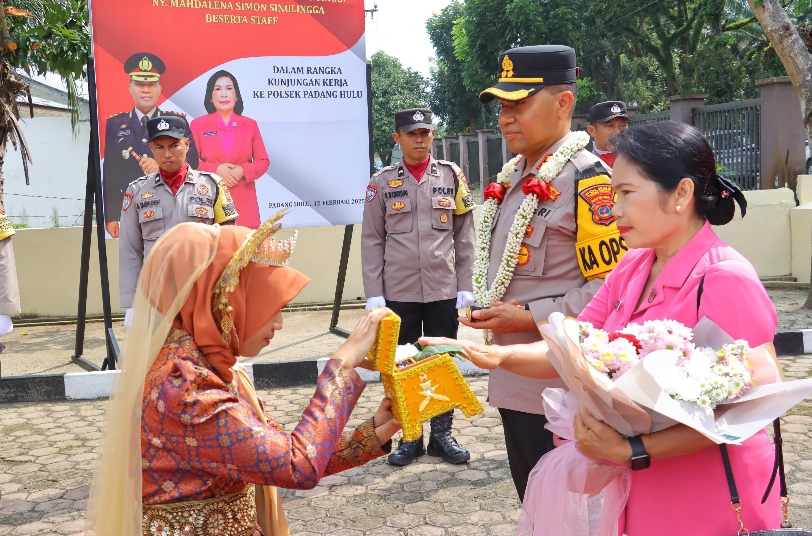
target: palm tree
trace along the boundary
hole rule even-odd
[[[89,16],[87,0],[0,0],[0,204],[3,196],[4,176],[2,170],[8,142],[20,151],[23,161],[26,181],[29,185],[28,163],[33,163],[20,123],[20,97],[27,97],[32,118],[33,114],[32,100],[28,86],[16,74],[16,69],[21,69],[31,76],[53,72],[58,74],[66,83],[73,135],[78,133],[80,106],[77,88],[77,80],[84,77],[84,70],[90,54]]]

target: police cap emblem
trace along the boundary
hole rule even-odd
[[[413,120],[416,122],[420,122],[424,120],[424,115],[419,111],[417,111],[413,116]]]
[[[616,114],[621,113],[622,109],[616,104],[614,104],[611,108],[611,112],[614,114]]]
[[[166,130],[170,128],[169,124],[164,120],[162,119],[158,124],[156,128],[161,131]]]

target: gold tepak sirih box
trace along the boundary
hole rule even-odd
[[[391,314],[384,318],[379,325],[376,340],[368,357],[381,374],[385,395],[392,400],[392,411],[402,426],[404,441],[411,441],[422,437],[422,423],[436,416],[455,408],[459,409],[468,417],[482,413],[484,409],[457,368],[451,355],[447,353],[438,354],[399,369],[395,362],[395,357],[401,320],[397,314]]]

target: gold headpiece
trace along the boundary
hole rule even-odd
[[[298,231],[294,232],[293,236],[285,240],[278,242],[271,237],[282,227],[278,222],[288,210],[284,209],[276,213],[248,235],[243,243],[234,254],[213,288],[213,311],[221,315],[221,329],[223,340],[228,347],[231,343],[232,333],[234,331],[233,310],[228,301],[228,294],[234,291],[239,282],[241,270],[247,266],[249,262],[254,262],[274,266],[288,266],[298,235]]]

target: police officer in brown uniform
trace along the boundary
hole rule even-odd
[[[452,162],[434,159],[429,153],[433,136],[432,112],[427,109],[409,109],[396,113],[394,140],[403,150],[403,160],[374,174],[367,188],[362,229],[362,260],[363,280],[368,309],[387,306],[401,317],[399,344],[415,343],[422,334],[455,338],[458,330],[457,309],[474,303],[471,284],[474,252],[473,202],[463,172]],[[454,464],[466,463],[471,457],[451,436],[453,410],[432,418],[428,454]],[[422,437],[410,442],[401,442],[399,448],[389,456],[389,464],[405,466],[426,453]]]
[[[488,266],[476,266],[487,273],[487,297],[493,295],[493,286],[508,245],[517,240],[521,242],[514,269],[504,292],[490,308],[472,312],[473,322],[462,318],[460,322],[491,333],[494,346],[532,343],[542,340],[536,325],[555,311],[576,317],[600,288],[604,276],[618,263],[624,248],[611,213],[613,198],[608,169],[600,159],[585,149],[589,139],[585,134],[570,132],[570,122],[577,95],[575,51],[567,46],[545,45],[515,48],[500,55],[499,83],[481,93],[480,98],[485,103],[498,97],[501,107],[499,119],[501,131],[511,151],[518,154],[512,173],[502,183],[486,189],[486,198],[499,202],[490,229]],[[543,454],[554,448],[552,433],[543,427],[546,423],[541,393],[548,387],[566,387],[562,381],[533,379],[533,352],[526,356],[515,355],[494,362],[489,379],[489,403],[499,409],[502,418],[511,473],[519,495],[523,499],[529,473]],[[525,229],[511,230],[524,201],[531,193],[537,196],[538,203]],[[474,345],[476,353],[496,356],[501,347]],[[555,161],[563,161],[559,172],[545,170],[557,169]]]
[[[130,183],[124,195],[121,208],[121,231],[119,249],[121,306],[127,309],[125,325],[129,324],[130,309],[135,294],[137,282],[144,260],[160,236],[174,226],[184,222],[198,222],[204,224],[233,224],[238,215],[230,195],[218,176],[212,173],[193,170],[186,160],[191,140],[186,136],[187,122],[177,115],[153,118],[147,122],[148,136],[151,150],[159,169]]]
[[[612,136],[625,132],[629,125],[629,118],[626,103],[621,101],[608,101],[593,105],[589,110],[587,116],[588,125],[586,130],[593,139],[593,153],[606,163],[610,168],[614,166],[615,155],[610,142]]]

